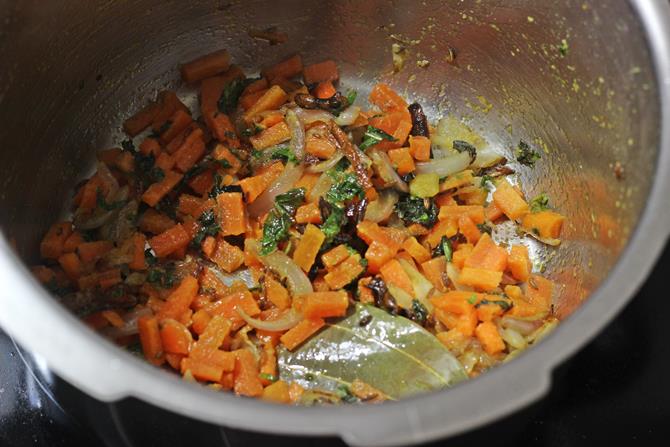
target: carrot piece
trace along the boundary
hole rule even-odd
[[[474,248],[473,244],[466,243],[464,244],[459,244],[458,248],[454,252],[452,256],[452,262],[458,269],[462,269],[464,267],[466,259],[470,256]],[[480,242],[482,240],[480,237]]]
[[[115,165],[117,158],[122,154],[122,149],[117,147],[99,151],[96,154],[97,160],[102,162],[109,167],[113,167]]]
[[[224,369],[221,365],[222,361],[219,359],[222,357],[231,364],[233,369],[234,369],[235,356],[230,353],[221,351],[212,352],[212,358],[216,357],[219,361],[206,361],[198,359],[194,359],[189,357],[183,358],[181,365],[182,374],[190,372],[193,377],[199,380],[209,382],[217,382],[221,381],[225,373]],[[221,357],[217,355],[221,353]]]
[[[232,326],[230,321],[223,315],[215,315],[210,320],[205,329],[199,337],[197,342],[193,346],[191,350],[190,357],[204,359],[210,356],[211,352],[218,350],[223,343],[225,338],[229,335]]]
[[[402,289],[411,295],[414,295],[414,291],[410,277],[405,271],[397,259],[392,259],[381,267],[380,272],[384,280],[388,284],[392,284]]]
[[[442,292],[446,291],[446,286],[443,278],[446,274],[446,259],[442,256],[437,257],[421,263],[421,270],[426,278],[429,280],[438,291]]]
[[[480,305],[477,309],[477,316],[480,321],[493,321],[495,318],[500,317],[503,313],[503,309],[500,305],[496,304],[486,304]]]
[[[125,120],[123,124],[123,129],[125,133],[132,137],[134,137],[149,127],[161,108],[159,104],[155,102],[151,102],[130,117]]]
[[[384,131],[391,135],[394,139],[393,141],[384,140],[373,146],[378,149],[385,150],[403,147],[411,130],[412,124],[409,112],[405,109],[388,112],[378,117],[374,117],[369,120],[371,125]]]
[[[175,290],[170,294],[157,315],[157,318],[161,321],[165,319],[175,319],[189,308],[198,291],[199,286],[196,278],[192,276],[186,276]]]
[[[372,274],[378,273],[383,265],[384,265],[394,257],[397,251],[393,250],[386,244],[379,241],[375,240],[370,243],[367,250],[366,249],[365,257],[368,262],[368,271]]]
[[[469,243],[474,244],[480,239],[481,235],[480,231],[469,216],[465,215],[461,215],[458,220],[459,229],[460,233],[464,235]]]
[[[175,370],[179,371],[181,368],[181,363],[185,356],[180,354],[174,354],[165,352],[165,359],[168,364]]]
[[[145,258],[145,250],[146,236],[140,232],[136,232],[132,237],[133,251],[133,257],[131,261],[128,265],[131,270],[145,270],[147,266]]]
[[[243,118],[247,123],[251,123],[254,118],[261,113],[268,110],[276,110],[287,101],[288,96],[282,88],[278,86],[273,86],[261,95],[246,111],[243,116]]]
[[[315,202],[313,202],[308,204],[300,206],[296,211],[295,219],[297,224],[321,224],[322,220],[321,213],[318,204]]]
[[[241,96],[238,102],[239,106],[244,110],[249,110],[266,92],[270,89],[266,88],[261,90],[245,94]]]
[[[254,149],[259,150],[287,141],[291,138],[291,133],[286,122],[283,121],[264,130],[258,134],[251,137],[249,139]]]
[[[317,84],[313,91],[314,96],[320,99],[327,99],[333,97],[337,92],[337,91],[330,80],[322,81]]]
[[[188,194],[184,193],[179,196],[177,211],[182,214],[188,215],[196,219],[200,217],[200,212],[205,200],[195,196]]]
[[[58,262],[63,270],[67,276],[71,281],[76,282],[81,275],[83,267],[80,259],[76,253],[65,253],[58,258]]]
[[[478,268],[464,267],[461,272],[459,278],[459,282],[463,285],[472,287],[486,291],[491,291],[497,288],[502,278],[502,272]]]
[[[271,81],[275,78],[281,78],[290,79],[300,74],[303,70],[301,55],[297,54],[284,60],[273,66],[261,70],[261,76]]]
[[[370,244],[374,241],[378,241],[388,245],[392,251],[397,252],[401,247],[407,235],[403,232],[390,228],[381,227],[376,223],[364,220],[357,225],[357,235],[368,244]]]
[[[41,284],[48,284],[53,281],[56,281],[56,276],[54,271],[50,268],[42,265],[31,267],[31,271]]]
[[[239,306],[244,312],[253,317],[256,316],[260,313],[260,309],[253,296],[248,290],[242,290],[244,291],[233,292],[222,299],[213,303],[206,305],[205,310],[211,315],[223,315],[236,325],[244,322],[236,309]]]
[[[190,133],[182,145],[174,154],[175,165],[177,169],[183,173],[185,173],[195,165],[205,153],[205,144],[203,138],[203,134],[202,130],[198,128]]]
[[[259,195],[261,195],[280,175],[284,168],[283,164],[280,161],[272,164],[254,176],[244,178],[239,183],[246,197],[247,203],[253,203]]]
[[[431,253],[423,246],[417,241],[415,237],[408,237],[403,243],[402,248],[415,260],[419,263],[427,262],[431,258]]]
[[[504,179],[498,182],[497,187],[493,194],[493,200],[497,207],[509,218],[513,220],[519,219],[529,212],[529,208],[526,202],[517,191]]]
[[[324,277],[324,279],[330,289],[334,290],[342,288],[349,284],[365,271],[364,267],[361,263],[361,258],[359,254],[355,254],[350,256],[327,273]]]
[[[170,229],[150,239],[149,244],[159,258],[165,257],[178,250],[183,247],[187,246],[190,241],[190,237],[181,224],[177,224]]]
[[[493,222],[503,216],[503,212],[502,211],[495,203],[496,202],[491,202],[486,206],[485,211],[485,218],[489,221]]]
[[[226,144],[231,147],[237,148],[240,146],[240,142],[235,131],[235,128],[228,115],[220,112],[215,112],[204,116],[205,121],[212,134],[217,140]]]
[[[475,224],[481,224],[485,222],[484,209],[481,205],[448,205],[444,206],[441,206],[438,217],[439,220],[452,219],[458,219],[460,216],[465,215],[469,217]]]
[[[342,289],[341,291],[315,292],[305,295],[302,310],[302,312],[306,318],[311,319],[344,316],[348,307],[349,303],[348,293]]]
[[[245,207],[242,194],[238,192],[232,192],[228,193],[221,193],[216,197],[218,218],[221,229],[220,233],[222,236],[243,234],[246,229]]]
[[[191,328],[195,333],[199,335],[203,333],[212,318],[207,311],[203,309],[199,309],[193,314],[192,319],[192,324]]]
[[[140,143],[139,150],[144,156],[153,155],[155,158],[160,153],[161,149],[160,144],[156,138],[147,137]]]
[[[118,313],[118,312],[111,310],[106,310],[101,312],[101,314],[112,326],[117,327],[121,327],[125,325],[124,321]]]
[[[396,169],[399,175],[405,175],[410,173],[414,171],[416,167],[413,159],[410,153],[410,149],[405,147],[405,148],[392,149],[388,151],[388,155],[393,165]]]
[[[273,382],[266,376],[277,376],[277,360],[275,347],[278,341],[278,338],[272,337],[268,337],[268,341],[263,341],[263,349],[261,353],[260,374],[267,377],[259,377],[263,385],[269,385]]]
[[[513,245],[510,250],[510,254],[508,258],[507,267],[514,278],[522,282],[526,282],[530,276],[531,268],[531,264],[527,247],[522,245]]]
[[[190,188],[195,192],[200,195],[204,195],[211,190],[214,184],[214,171],[211,169],[209,169],[191,178],[187,183]]]
[[[289,394],[289,386],[286,382],[282,380],[278,380],[264,388],[261,398],[268,401],[287,404],[291,401]]]
[[[151,208],[145,211],[139,219],[138,226],[142,232],[154,234],[159,234],[171,228],[175,225],[174,221],[166,215],[159,212]]]
[[[256,93],[260,91],[265,90],[270,86],[267,79],[263,77],[252,82],[248,85],[245,88],[242,92],[242,96],[253,93]]]
[[[335,152],[337,150],[334,144],[328,139],[324,138],[320,138],[315,135],[311,135],[306,138],[305,145],[305,151],[310,154],[322,159],[327,159],[331,157]]]
[[[75,230],[71,235],[66,238],[63,244],[63,252],[66,253],[70,252],[74,252],[79,245],[85,242],[85,241],[81,233]]]
[[[113,248],[113,244],[109,241],[96,241],[92,242],[84,242],[80,244],[77,248],[77,252],[80,258],[83,263],[88,264],[95,263],[99,259],[109,252]]]
[[[311,224],[308,224],[293,254],[293,261],[304,271],[308,273],[314,263],[317,254],[326,238],[325,234],[317,227]]]
[[[151,128],[156,133],[162,133],[168,125],[167,123],[171,118],[175,111],[180,110],[185,112],[189,112],[188,108],[181,102],[174,91],[163,91],[158,94],[157,101],[160,106],[160,111],[154,118],[151,124]]]
[[[539,212],[526,214],[522,220],[522,227],[538,235],[543,238],[554,239],[559,238],[565,217],[558,213],[551,211],[541,211]]]
[[[429,138],[422,136],[409,136],[409,151],[412,157],[418,161],[426,161],[430,159],[431,142]]]
[[[162,345],[166,353],[187,355],[189,353],[193,340],[190,332],[184,325],[173,319],[167,319],[161,322],[160,333]]]
[[[235,355],[234,382],[234,390],[236,394],[253,397],[262,395],[263,391],[263,387],[258,376],[259,372],[258,364],[253,354],[248,349],[242,349],[234,351]]]
[[[276,280],[269,275],[266,275],[264,281],[264,285],[267,299],[272,303],[279,309],[285,309],[289,308],[291,304],[291,300],[288,291],[283,287],[281,283]]]
[[[176,137],[188,127],[193,121],[188,111],[178,108],[166,123],[167,128],[160,134],[159,139],[161,143],[166,144]]]
[[[160,181],[149,186],[142,196],[142,200],[150,206],[153,207],[157,205],[159,201],[179,183],[183,177],[183,175],[173,171],[167,171],[164,178]]]
[[[450,238],[456,235],[458,230],[456,222],[456,219],[447,219],[443,220],[439,220],[432,228],[429,233],[422,238],[421,242],[424,246],[428,246],[432,251],[441,241],[443,236]]]
[[[43,259],[57,259],[63,254],[65,243],[66,241],[72,233],[72,222],[61,222],[52,225],[43,239],[40,244],[40,254]]]
[[[392,89],[387,84],[379,83],[374,86],[369,96],[369,102],[379,107],[382,111],[401,110],[406,110],[408,106],[405,100],[401,97]]]
[[[222,49],[199,57],[181,66],[181,72],[182,80],[187,83],[191,83],[196,82],[223,72],[229,69],[231,60],[230,55],[227,50]]]
[[[495,324],[489,321],[487,321],[479,324],[475,330],[475,335],[482,345],[485,351],[490,355],[494,355],[505,350],[505,344],[501,337]]]
[[[214,252],[210,258],[214,262],[223,270],[229,273],[238,269],[244,262],[244,253],[240,248],[225,241],[224,238],[219,239]]]
[[[155,365],[160,365],[165,362],[158,321],[155,317],[143,316],[138,319],[137,325],[142,349],[146,359],[151,363]]]
[[[373,304],[375,301],[375,297],[372,290],[368,287],[373,278],[368,276],[363,278],[359,279],[357,289],[358,296],[357,297],[359,302],[366,304]]]
[[[292,350],[301,344],[325,325],[325,321],[320,318],[315,319],[305,319],[289,330],[280,337],[280,341],[287,349]]]
[[[470,267],[497,271],[501,272],[506,269],[508,260],[508,255],[505,249],[498,247],[488,234],[485,233],[480,239],[473,249],[471,254],[467,257],[464,263],[464,267]]]
[[[264,128],[268,128],[273,126],[284,120],[284,115],[280,112],[274,112],[270,111],[263,115],[262,121],[258,125]]]
[[[322,262],[328,271],[337,265],[349,257],[351,254],[348,248],[345,244],[341,244],[321,255]]]
[[[236,65],[231,65],[222,75],[208,77],[202,80],[200,87],[200,99],[201,115],[204,116],[218,111],[218,102],[225,88],[232,80],[244,78],[244,74],[241,68]]]
[[[228,174],[235,174],[242,167],[242,162],[231,152],[229,148],[222,144],[217,144],[212,152],[212,157],[216,160],[223,164],[227,164],[231,167],[223,169]]]
[[[303,77],[306,85],[324,82],[336,82],[339,78],[339,74],[337,64],[332,60],[327,60],[325,61],[305,66],[303,70]]]

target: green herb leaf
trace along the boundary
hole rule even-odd
[[[221,229],[216,217],[215,211],[211,209],[202,213],[202,215],[198,218],[199,228],[191,242],[191,246],[198,249],[206,236],[216,236]]]
[[[211,198],[216,198],[219,194],[227,192],[242,192],[241,186],[237,185],[223,185],[223,178],[219,174],[215,173],[214,176],[214,184],[211,190],[208,195]]]
[[[355,101],[357,97],[357,91],[353,89],[349,89],[346,94],[346,97],[349,105],[352,105]]]
[[[328,217],[321,226],[320,228],[326,237],[326,241],[330,241],[340,232],[341,228],[344,223],[344,209],[339,206],[334,205]]]
[[[264,129],[258,125],[255,124],[253,127],[245,128],[247,129],[242,130],[241,135],[245,137],[249,137],[255,135],[259,133]],[[261,152],[262,154],[262,151],[258,151],[254,150],[254,152]]]
[[[274,160],[282,160],[296,164],[299,162],[293,151],[289,146],[283,146],[278,148],[272,152],[270,158]]]
[[[529,204],[531,212],[534,213],[550,209],[549,201],[549,197],[546,193],[542,193],[532,199]]]
[[[353,395],[349,387],[345,384],[341,384],[336,387],[335,393],[340,400],[348,403],[355,403],[361,401],[354,395]]]
[[[279,194],[275,199],[275,207],[277,207],[283,212],[289,215],[293,215],[298,207],[304,202],[306,190],[305,188],[295,188],[285,192],[287,193]]]
[[[158,261],[158,260],[153,251],[151,248],[147,248],[146,250],[145,248],[144,254],[146,262],[149,266],[151,266],[155,265]]]
[[[477,296],[474,294],[473,294],[468,298],[467,302],[472,305],[474,305],[477,301]]]
[[[353,380],[358,379],[380,390],[393,400],[418,393],[451,386],[467,378],[467,374],[460,363],[436,337],[415,323],[403,317],[394,316],[376,307],[357,304],[354,311],[348,316],[335,322],[329,322],[324,330],[309,339],[300,347],[292,352],[280,347],[278,351],[278,363],[281,379],[290,382],[294,381],[306,388],[337,392],[339,386],[351,387]],[[371,320],[362,327],[359,323],[364,317],[367,321],[371,315]],[[366,361],[361,362],[361,353],[365,353]],[[308,373],[314,380],[304,380]]]
[[[332,175],[337,178],[336,183],[332,185],[325,195],[325,199],[332,204],[342,203],[355,197],[364,198],[364,192],[354,173],[346,173],[342,175]]]
[[[568,54],[569,48],[569,47],[568,43],[566,39],[562,39],[559,45],[558,46],[558,50],[562,57],[564,57]]]
[[[445,236],[442,236],[440,243],[441,248],[442,246],[442,250],[447,262],[451,262],[452,261],[453,253],[453,249],[452,244],[450,239]]]
[[[225,113],[231,113],[236,109],[239,99],[243,91],[254,79],[243,79],[237,78],[228,83],[223,90],[217,104],[220,112]]]
[[[365,150],[370,147],[377,144],[383,140],[392,141],[396,141],[396,139],[391,135],[382,130],[369,125],[368,125],[366,130],[363,136],[363,139],[359,147],[361,150]]]
[[[452,143],[452,147],[459,152],[467,152],[470,156],[471,160],[475,160],[477,156],[477,151],[475,147],[471,144],[467,142],[460,140],[454,140]]]
[[[259,376],[262,379],[267,380],[272,382],[276,382],[278,379],[278,377],[274,375],[266,373],[260,373]]]
[[[491,185],[494,185],[494,178],[487,174],[483,176],[482,175],[480,183],[481,187],[488,191],[491,191]]]
[[[428,311],[424,305],[418,300],[414,299],[412,302],[412,320],[422,325],[423,325],[428,317]]]
[[[477,303],[475,307],[478,308],[483,305],[492,304],[494,304],[500,306],[505,312],[513,307],[513,303],[511,301],[505,300],[493,300],[483,299],[478,303]],[[473,304],[475,303],[470,303]]]
[[[261,239],[261,247],[260,251],[261,255],[266,255],[277,249],[279,243],[289,239],[289,230],[293,222],[293,216],[298,206],[303,203],[305,194],[305,188],[296,188],[277,196],[275,200],[275,206],[270,212],[263,225],[263,235]]]
[[[217,161],[221,168],[225,169],[229,169],[233,167],[231,166],[230,162],[226,159],[219,159],[221,160],[217,160]]]
[[[424,199],[407,195],[396,204],[395,208],[398,215],[406,224],[414,223],[418,223],[428,228],[432,227],[436,222],[439,210],[432,199]],[[426,208],[425,201],[427,201],[428,206]]]
[[[540,159],[541,155],[536,151],[531,148],[528,144],[521,140],[515,152],[515,155],[518,162],[526,166],[533,167],[536,161]]]

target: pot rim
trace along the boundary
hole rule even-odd
[[[175,412],[211,423],[255,431],[260,430],[280,434],[323,436],[335,434],[351,445],[403,445],[427,441],[463,432],[519,409],[542,396],[549,388],[552,369],[584,345],[615,317],[642,284],[661,252],[670,231],[670,207],[666,207],[670,189],[670,6],[665,2],[649,2],[645,0],[628,0],[642,25],[654,67],[660,103],[661,127],[655,177],[646,205],[630,240],[609,275],[585,303],[547,338],[512,362],[497,367],[486,374],[448,389],[375,406],[309,407],[288,407],[235,396],[229,393],[215,393],[204,387],[185,382],[172,374],[161,371],[113,345],[90,329],[58,303],[40,286],[0,234],[0,283],[11,286],[0,292],[0,325],[24,347],[43,356],[47,363],[58,375],[97,399],[108,401],[134,397]]]

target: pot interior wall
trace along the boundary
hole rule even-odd
[[[36,248],[41,235],[69,203],[72,189],[92,168],[96,150],[115,146],[124,138],[120,131],[121,121],[162,89],[178,87],[177,63],[225,46],[248,74],[298,51],[308,64],[332,57],[340,64],[344,87],[358,88],[362,97],[375,80],[389,82],[412,100],[419,100],[433,118],[450,114],[464,121],[509,158],[521,138],[542,152],[542,158],[533,170],[513,163],[527,196],[548,192],[553,205],[568,217],[561,248],[548,250],[530,242],[547,274],[561,284],[556,309],[560,316],[568,314],[604,279],[634,230],[653,179],[660,121],[655,81],[642,33],[630,7],[623,0],[610,2],[507,0],[451,2],[377,1],[143,1],[131,2],[75,1],[43,2],[34,0],[22,2],[0,1],[0,124],[0,226],[28,262],[35,261]],[[276,26],[291,37],[288,43],[275,46],[249,38],[246,31]],[[394,75],[391,60],[391,44],[400,43],[409,52],[404,68]],[[182,89],[179,94],[195,103],[195,93]],[[618,162],[624,169],[624,178],[616,178],[614,167]],[[423,69],[416,61],[429,62]]]

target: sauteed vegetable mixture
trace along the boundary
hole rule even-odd
[[[515,356],[557,324],[552,315],[553,282],[534,272],[527,246],[496,243],[495,226],[512,221],[519,231],[547,244],[558,245],[564,217],[553,209],[546,194],[528,200],[513,179],[514,171],[471,130],[450,116],[431,126],[419,103],[410,103],[385,83],[374,85],[366,102],[352,90],[338,90],[338,67],[332,59],[305,66],[299,54],[262,70],[259,77],[247,77],[223,49],[181,65],[182,82],[199,90],[199,110],[189,110],[174,91],[165,91],[122,124],[128,138],[117,147],[99,152],[96,172],[76,189],[71,220],[54,224],[41,242],[42,265],[33,268],[38,279],[96,330],[118,344],[142,354],[150,363],[174,370],[186,380],[204,383],[213,388],[285,403],[375,402],[450,385]],[[521,141],[514,153],[519,164],[529,166],[540,160],[540,153]]]

